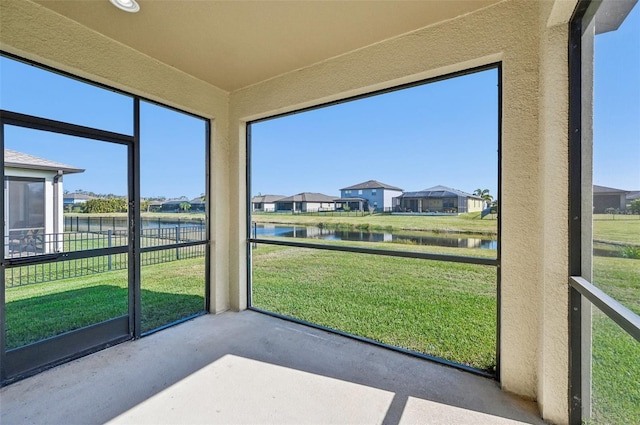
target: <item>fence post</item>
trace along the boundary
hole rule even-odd
[[[176,231],[176,243],[177,245],[180,241],[180,227],[179,225],[175,227]],[[180,260],[180,254],[179,247],[176,247],[176,259],[179,260]]]
[[[112,246],[112,237],[113,231],[114,230],[110,229],[108,231],[108,248],[111,248]],[[108,270],[111,271],[112,269],[112,257],[110,253],[108,256]]]
[[[103,230],[103,217],[101,216],[99,220],[99,230],[101,234]]]

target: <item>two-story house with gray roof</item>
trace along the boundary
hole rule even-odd
[[[341,193],[341,198],[335,202],[342,205],[338,208],[348,205],[349,209],[363,211],[368,210],[370,206],[376,211],[391,211],[393,208],[393,199],[401,195],[403,191],[403,189],[373,180],[368,181],[340,189]]]

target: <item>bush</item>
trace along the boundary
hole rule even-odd
[[[632,259],[640,259],[640,247],[634,246],[626,246],[620,250],[622,257]]]
[[[109,199],[92,199],[87,201],[83,206],[83,213],[112,213],[127,212],[128,208],[126,199],[122,198],[111,198]]]
[[[632,214],[640,214],[640,199],[635,199],[637,200],[632,201],[630,205],[630,209]]]

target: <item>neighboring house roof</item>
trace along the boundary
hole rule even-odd
[[[88,200],[95,199],[93,196],[82,194],[75,193],[71,193],[69,194],[64,194],[63,198],[64,198],[65,201],[84,201]]]
[[[188,202],[192,204],[197,204],[204,203],[202,196],[197,196],[199,197],[194,198]]]
[[[628,191],[627,194],[626,199],[629,200],[633,200],[640,199],[640,191]]]
[[[596,194],[603,194],[608,193],[612,194],[617,193],[624,193],[629,192],[624,190],[613,188],[602,186],[597,185],[593,185],[593,193]]]
[[[334,202],[335,197],[328,196],[320,193],[315,193],[306,192],[298,194],[292,196],[280,199],[276,202]]]
[[[370,180],[368,181],[351,186],[340,189],[341,191],[346,190],[351,190],[372,189],[376,189],[380,188],[384,189],[402,191],[403,189],[393,186],[382,183],[375,180]]]
[[[179,205],[183,203],[190,203],[190,201],[183,199],[178,199],[176,200],[169,200],[162,203],[162,205]]]
[[[364,202],[368,202],[368,200],[364,198],[358,197],[345,197],[343,198],[337,198],[333,201],[340,202],[357,202],[361,201]]]
[[[399,197],[420,198],[439,198],[462,197],[473,198],[482,200],[482,198],[478,196],[455,189],[444,186],[439,185],[431,188],[425,189],[421,191],[413,192],[405,192]]]
[[[258,196],[254,196],[251,201],[253,202],[251,203],[273,203],[279,201],[284,198],[287,198],[283,195],[262,195]]]
[[[4,149],[4,155],[5,167],[9,167],[25,169],[31,169],[53,171],[61,171],[65,174],[80,173],[84,172],[86,170],[49,160],[24,153],[8,149]]]

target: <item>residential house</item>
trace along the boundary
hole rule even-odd
[[[403,189],[373,180],[368,181],[340,189],[341,193],[341,198],[335,201],[337,204],[346,205],[352,210],[365,211],[372,207],[376,211],[391,211],[393,206],[393,197],[401,196]]]
[[[629,191],[597,185],[593,185],[593,213],[600,214],[607,213],[607,210],[611,209],[618,212],[626,211],[627,197]]]
[[[252,211],[255,212],[276,212],[277,202],[286,197],[283,195],[259,195],[255,196],[251,199]]]
[[[159,212],[176,212],[174,213],[183,212],[189,212],[191,209],[191,203],[186,199],[172,199],[163,202]]]
[[[60,235],[64,232],[63,202],[63,175],[85,172],[82,169],[43,158],[9,149],[4,149],[5,203],[4,207],[5,221],[5,234],[7,238],[5,245],[5,255],[21,255],[25,253],[42,253],[55,252],[62,249],[62,239]]]
[[[454,214],[482,211],[485,207],[485,202],[481,197],[448,187],[439,185],[421,191],[413,192],[405,192],[396,198],[396,211],[400,212],[421,213]]]
[[[80,207],[84,204],[89,200],[94,199],[94,197],[92,196],[79,193],[65,193],[63,199],[63,203],[65,211],[72,211],[76,207]]]
[[[301,212],[333,211],[335,208],[335,197],[333,197],[319,193],[305,192],[281,199],[276,202],[276,211],[290,211],[294,213]]]
[[[189,201],[190,205],[189,213],[190,212],[205,212],[206,205],[205,198],[202,196],[198,196]]]

